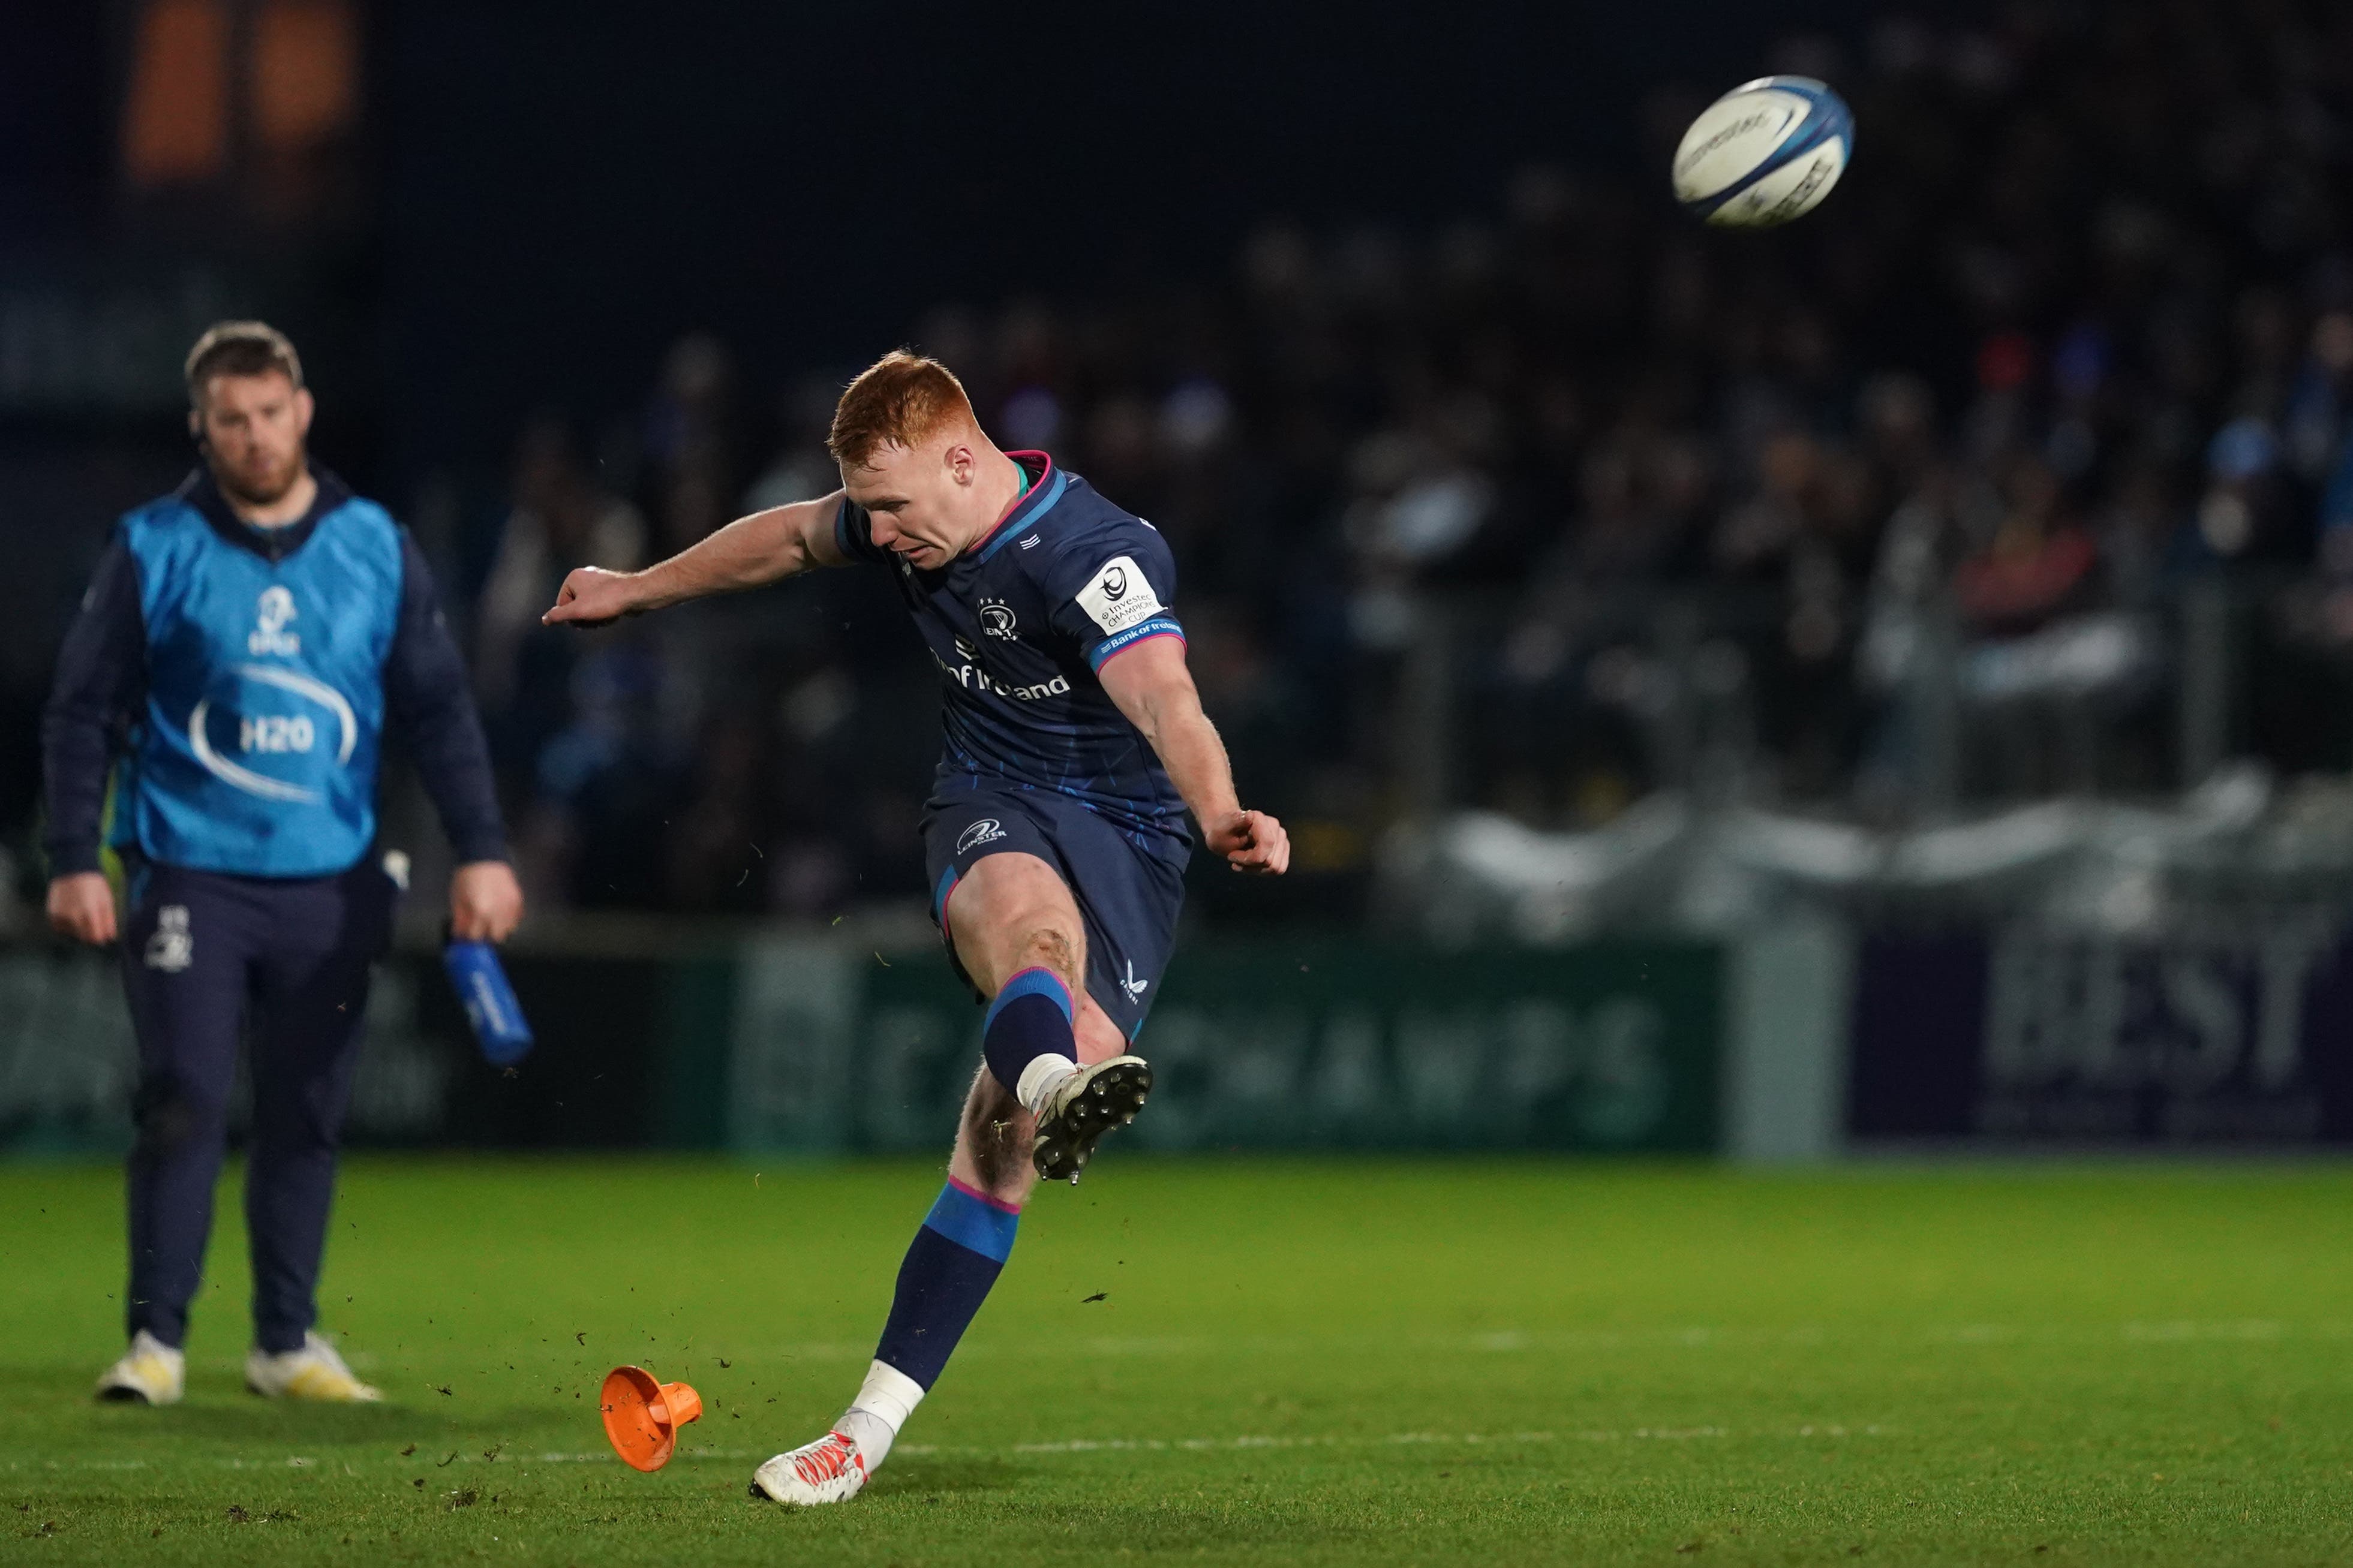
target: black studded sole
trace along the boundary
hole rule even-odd
[[[1033,1147],[1033,1163],[1043,1180],[1077,1182],[1104,1132],[1133,1121],[1144,1105],[1154,1082],[1151,1068],[1143,1060],[1116,1060],[1103,1067],[1087,1085],[1062,1110],[1039,1122]]]

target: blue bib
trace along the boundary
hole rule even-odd
[[[378,505],[350,498],[322,515],[307,540],[275,563],[225,538],[190,501],[174,495],[125,517],[121,535],[138,567],[147,653],[148,700],[117,787],[116,837],[156,861],[230,874],[294,878],[336,874],[359,861],[375,836],[375,801],[385,705],[382,675],[398,622],[404,580],[398,528]]]

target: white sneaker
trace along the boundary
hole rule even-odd
[[[780,1502],[806,1506],[847,1501],[860,1490],[868,1479],[867,1463],[855,1442],[839,1432],[830,1432],[822,1439],[774,1458],[758,1468],[751,1485],[752,1495]]]
[[[103,1401],[162,1405],[178,1403],[183,1397],[185,1379],[185,1353],[180,1350],[165,1345],[143,1329],[135,1335],[126,1353],[102,1374],[96,1386],[96,1397]]]
[[[1111,1129],[1133,1121],[1153,1086],[1152,1070],[1141,1058],[1124,1055],[1077,1069],[1057,1086],[1038,1115],[1032,1158],[1037,1172],[1043,1180],[1077,1182],[1102,1136]]]
[[[304,1345],[297,1351],[272,1353],[257,1349],[250,1352],[246,1364],[246,1383],[248,1390],[262,1396],[327,1402],[376,1402],[384,1399],[381,1391],[358,1380],[330,1342],[314,1331],[306,1332]]]

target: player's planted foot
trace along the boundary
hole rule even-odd
[[[1102,1136],[1113,1128],[1132,1121],[1146,1100],[1153,1082],[1150,1067],[1141,1057],[1121,1056],[1074,1071],[1053,1089],[1038,1113],[1032,1161],[1043,1180],[1077,1182]]]
[[[776,1456],[758,1468],[751,1484],[751,1496],[806,1507],[845,1501],[857,1495],[869,1477],[865,1459],[856,1442],[838,1432],[830,1432],[824,1437],[797,1449]]]
[[[327,1402],[378,1402],[384,1398],[381,1391],[360,1381],[329,1342],[314,1331],[306,1333],[303,1347],[288,1352],[267,1352],[257,1348],[249,1352],[246,1367],[246,1382],[249,1392],[268,1397]]]
[[[183,1351],[165,1345],[143,1329],[135,1335],[126,1353],[102,1374],[95,1389],[96,1397],[102,1401],[158,1405],[177,1403],[184,1396],[185,1358]]]

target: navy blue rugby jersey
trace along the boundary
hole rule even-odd
[[[1008,787],[1054,792],[1074,799],[1123,826],[1140,847],[1182,856],[1191,846],[1181,797],[1145,738],[1105,693],[1096,674],[1110,658],[1153,637],[1184,636],[1170,608],[1176,587],[1173,555],[1156,529],[1113,504],[1041,452],[1011,452],[1029,478],[1029,489],[992,530],[941,570],[919,570],[872,541],[869,513],[845,496],[836,517],[836,544],[848,558],[888,567],[943,676],[944,749],[934,781],[940,798]]]

